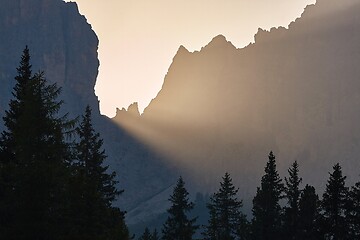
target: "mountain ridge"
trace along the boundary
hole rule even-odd
[[[172,161],[187,175],[191,182],[211,191],[211,186],[216,185],[217,179],[208,176],[219,176],[227,170],[233,173],[236,182],[252,188],[241,186],[240,189],[251,196],[260,178],[267,152],[273,150],[278,157],[281,171],[284,175],[292,160],[298,160],[304,171],[304,176],[314,185],[323,181],[330,166],[338,160],[344,165],[345,171],[350,173],[349,179],[356,179],[355,169],[360,168],[356,158],[360,153],[356,146],[360,147],[357,133],[360,129],[353,124],[360,119],[360,114],[355,110],[359,104],[358,81],[360,74],[356,65],[360,60],[360,51],[357,43],[360,42],[359,22],[360,2],[352,0],[342,2],[318,0],[316,4],[307,6],[302,16],[285,27],[272,28],[268,31],[260,29],[254,36],[255,42],[241,48],[236,48],[221,35],[216,37],[199,51],[190,52],[180,47],[167,73],[161,90],[145,109],[138,123],[128,129],[133,134]],[[142,132],[142,128],[151,129],[152,133]],[[115,121],[121,122],[121,119],[114,117]]]

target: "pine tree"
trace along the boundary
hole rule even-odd
[[[315,191],[315,188],[312,186],[306,185],[301,194],[299,202],[299,212],[297,229],[298,235],[297,239],[306,240],[315,240],[322,239],[319,230],[320,219],[320,215],[319,211],[320,203],[318,196]]]
[[[30,60],[30,56],[28,46],[24,50],[21,58],[20,65],[17,69],[18,74],[15,78],[16,82],[12,94],[14,98],[10,100],[9,106],[9,110],[5,110],[5,116],[3,117],[4,123],[7,128],[7,131],[3,131],[1,135],[0,143],[1,149],[2,163],[11,162],[11,160],[15,158],[15,154],[13,150],[15,143],[14,144],[15,139],[14,135],[19,124],[18,123],[19,119],[23,112],[26,101],[27,94],[26,94],[29,85],[32,78],[32,74]]]
[[[272,152],[270,152],[268,161],[265,168],[265,174],[261,180],[261,187],[258,187],[256,195],[253,200],[253,206],[252,213],[253,211],[252,230],[252,238],[255,240],[261,239],[262,240],[267,240],[280,239],[281,219],[281,208],[278,201],[282,198],[284,187],[277,171],[276,166],[275,157]]]
[[[102,149],[103,141],[100,137],[99,133],[96,133],[92,125],[91,110],[89,106],[87,106],[80,125],[75,129],[79,137],[79,142],[75,144],[76,152],[76,160],[73,164],[72,191],[72,207],[73,211],[70,215],[75,215],[76,217],[73,227],[72,237],[76,236],[80,239],[91,236],[103,239],[109,238],[113,234],[123,234],[127,235],[128,231],[124,222],[124,213],[118,209],[112,207],[112,203],[122,191],[116,189],[117,180],[115,180],[116,172],[108,173],[108,166],[102,166],[106,158],[105,151]]]
[[[3,119],[8,131],[2,131],[0,139],[0,217],[0,233],[5,236],[5,232],[9,232],[11,223],[13,220],[13,206],[11,206],[15,201],[11,198],[14,197],[14,172],[16,164],[15,163],[15,154],[14,150],[15,144],[15,140],[14,135],[16,131],[18,121],[24,108],[25,94],[26,89],[32,76],[30,61],[30,56],[28,47],[26,47],[21,58],[20,65],[17,69],[17,75],[15,78],[16,83],[12,93],[14,99],[11,99],[9,105],[9,110],[5,110],[5,116]]]
[[[157,229],[154,229],[154,230],[151,236],[151,240],[159,240],[160,238],[158,235]]]
[[[125,221],[125,212],[121,211],[119,208],[115,207],[110,207],[112,208],[108,209],[110,213],[110,218],[108,219],[107,228],[108,233],[106,235],[109,237],[106,239],[113,240],[127,240],[134,239],[134,235],[130,237],[130,233]]]
[[[64,221],[63,213],[66,206],[65,202],[66,196],[66,184],[69,171],[67,164],[69,157],[69,147],[65,140],[65,131],[71,130],[74,122],[68,121],[66,115],[59,118],[58,113],[63,102],[57,100],[61,90],[54,84],[48,84],[42,71],[32,76],[29,50],[26,46],[18,69],[18,74],[15,78],[16,82],[13,93],[13,98],[9,104],[9,110],[5,112],[4,122],[7,129],[1,135],[0,143],[1,169],[7,169],[6,175],[0,177],[6,179],[6,193],[5,202],[7,219],[5,225],[5,231],[0,233],[6,239],[56,239],[60,237],[60,233],[64,231],[63,227]]]
[[[243,239],[243,236],[246,236],[245,229],[239,229],[242,227],[246,226],[246,218],[244,214],[240,210],[242,206],[242,201],[237,199],[237,195],[238,191],[233,184],[229,173],[225,173],[225,176],[221,179],[223,180],[220,184],[220,189],[211,197],[210,202],[208,206],[210,217],[208,224],[204,233],[205,239],[217,239],[226,240]]]
[[[360,182],[357,182],[351,189],[349,193],[349,205],[347,211],[347,218],[349,222],[350,226],[350,238],[356,240],[360,240]]]
[[[284,179],[286,184],[285,189],[285,198],[287,199],[288,205],[285,209],[284,214],[284,237],[289,240],[298,239],[298,232],[297,234],[298,229],[299,201],[301,190],[300,192],[299,186],[302,180],[299,176],[299,166],[296,160],[292,165],[290,169],[288,169],[289,177]]]
[[[152,240],[152,237],[149,229],[146,227],[143,234],[141,235],[143,236],[140,236],[139,240]]]
[[[189,219],[188,218],[187,214],[193,209],[194,205],[191,201],[190,203],[188,197],[189,194],[185,188],[185,184],[181,176],[180,177],[169,200],[173,204],[167,211],[169,215],[166,221],[163,226],[162,233],[163,233],[162,240],[191,240],[193,236],[198,228],[195,224],[197,218]]]
[[[322,205],[325,227],[324,225],[324,230],[326,239],[339,240],[348,239],[348,234],[349,230],[345,214],[346,209],[346,205],[348,193],[348,189],[345,185],[346,176],[343,176],[342,173],[341,166],[337,163],[334,167],[326,186],[326,189],[323,195]]]
[[[215,208],[210,205],[208,205],[209,215],[208,225],[207,226],[203,226],[205,227],[205,231],[201,234],[204,236],[204,240],[220,240],[220,238],[219,231],[218,231],[220,223],[219,224],[217,214]]]

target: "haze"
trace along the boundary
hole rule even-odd
[[[214,0],[180,1],[171,1],[159,0],[151,1],[109,0],[105,1],[95,0],[76,0],[80,11],[87,19],[100,39],[99,51],[100,67],[95,91],[99,98],[101,113],[110,117],[114,116],[116,107],[125,107],[137,101],[141,112],[161,88],[165,76],[174,56],[180,45],[185,46],[189,51],[199,50],[218,34],[222,34],[237,47],[243,47],[253,42],[253,38],[258,28],[267,29],[274,27],[287,25],[301,15],[306,5],[315,3],[315,0],[274,0],[270,1],[252,0],[236,0],[218,1]]]

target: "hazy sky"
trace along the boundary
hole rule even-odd
[[[95,91],[100,100],[100,107],[102,113],[111,117],[115,115],[115,107],[125,107],[134,102],[138,102],[141,112],[156,95],[161,88],[165,76],[175,54],[181,44],[191,51],[199,50],[216,36],[222,34],[237,47],[244,47],[254,40],[254,35],[259,28],[268,29],[279,26],[286,26],[302,14],[305,5],[314,4],[316,0],[176,0],[75,0],[78,4],[81,14],[84,14],[98,36],[100,41],[99,50],[100,68]]]

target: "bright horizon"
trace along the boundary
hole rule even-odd
[[[286,26],[300,16],[306,6],[315,3],[315,0],[299,0],[295,1],[281,0],[266,1],[254,0],[227,0],[226,2],[217,0],[175,1],[171,4],[164,0],[147,1],[115,0],[102,1],[98,0],[75,0],[79,7],[80,12],[92,26],[100,41],[98,50],[100,63],[99,73],[94,93],[99,97],[101,113],[111,117],[115,116],[116,108],[127,108],[132,102],[138,102],[141,113],[160,90],[167,71],[178,49],[182,45],[190,51],[200,50],[204,46],[210,42],[213,37],[222,34],[239,49],[254,41],[254,36],[259,28],[268,30],[273,27]]]

